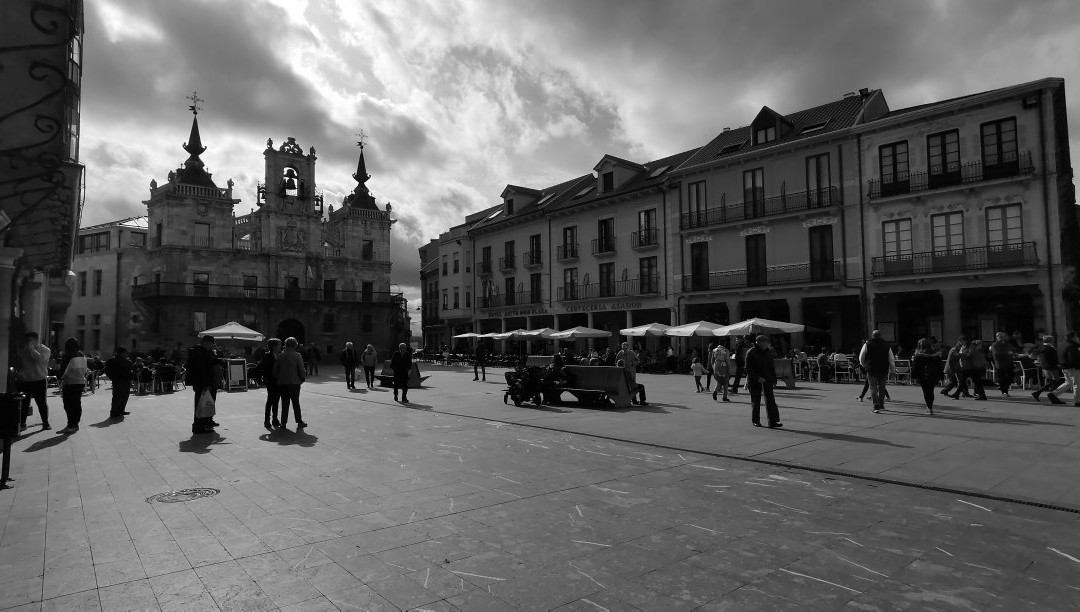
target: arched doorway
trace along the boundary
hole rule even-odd
[[[302,323],[295,319],[287,319],[280,322],[277,328],[276,337],[283,341],[289,337],[295,337],[300,344],[306,344],[305,329]]]

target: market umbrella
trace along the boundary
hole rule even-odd
[[[519,330],[518,337],[529,339],[546,339],[551,338],[554,333],[558,333],[556,329],[550,328],[540,328],[532,330]]]
[[[697,321],[697,322],[671,327],[664,332],[664,335],[671,336],[685,337],[694,336],[711,336],[715,335],[713,331],[723,326],[706,321]]]
[[[659,323],[652,323],[643,325],[619,330],[621,335],[632,337],[653,336],[662,336],[671,327],[667,325]]]
[[[494,333],[489,336],[494,339],[503,340],[511,338],[521,337],[522,334],[528,332],[528,330],[521,329],[504,332],[498,333]]]
[[[606,338],[612,335],[611,331],[602,330],[580,326],[577,326],[572,328],[551,334],[550,338],[557,340],[575,340],[581,338]]]
[[[471,332],[467,332],[453,336],[454,339],[458,339],[473,338],[481,337],[481,335],[476,333]]]
[[[753,318],[715,329],[712,333],[717,336],[742,336],[758,334],[772,334],[795,333],[804,331],[805,325],[758,318]]]
[[[256,342],[261,342],[265,339],[261,333],[246,327],[234,321],[232,321],[214,328],[204,330],[196,335],[199,337],[206,335],[210,335],[216,340],[238,340]]]

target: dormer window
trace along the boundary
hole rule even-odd
[[[776,140],[776,126],[771,126],[755,130],[755,144],[762,144]]]
[[[507,215],[512,215],[514,212],[514,198],[509,198],[505,200],[506,211]]]
[[[746,139],[735,143],[724,146],[718,153],[717,155],[723,155],[733,153],[739,150],[746,144]]]
[[[609,192],[613,190],[614,186],[614,171],[609,171],[601,174],[602,186],[602,192]]]

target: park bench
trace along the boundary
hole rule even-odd
[[[380,387],[392,387],[393,383],[394,373],[389,360],[385,360],[382,368],[381,373],[376,376],[380,383]],[[408,388],[412,389],[417,388],[421,388],[422,383],[431,376],[421,376],[417,363],[412,363],[408,383]]]
[[[545,388],[545,403],[560,403],[564,392],[574,396],[579,403],[610,406],[621,409],[627,408],[631,405],[632,391],[624,369],[612,366],[565,366],[568,381],[565,386]]]

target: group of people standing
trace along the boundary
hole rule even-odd
[[[51,358],[51,349],[41,343],[37,332],[29,332],[24,335],[22,346],[17,354],[17,388],[24,396],[20,419],[20,430],[26,430],[26,420],[31,411],[31,399],[37,405],[42,423],[42,430],[51,430],[47,400],[48,365]],[[73,336],[65,341],[63,353],[59,363],[58,383],[67,420],[66,426],[57,432],[66,436],[79,431],[82,412],[81,398],[87,384],[87,376],[89,369],[87,358],[82,352],[78,342]]]

